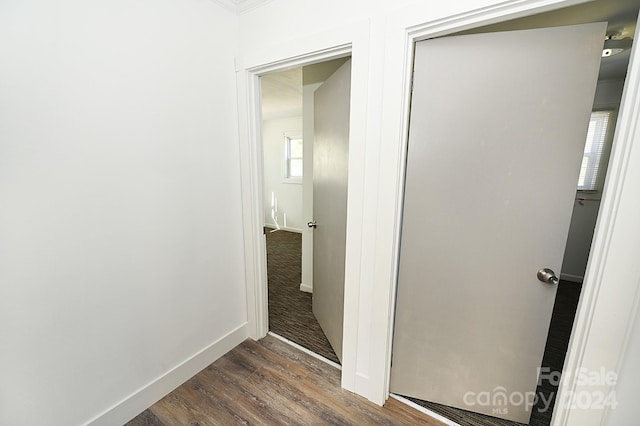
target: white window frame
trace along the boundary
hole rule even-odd
[[[589,161],[585,175],[585,181],[583,185],[578,184],[577,191],[584,194],[601,192],[604,182],[604,178],[606,174],[613,133],[615,126],[616,115],[614,110],[605,109],[603,110],[594,110],[591,115],[590,122],[601,117],[606,116],[606,120],[604,124],[600,123],[596,123],[595,134],[588,134],[583,157],[583,161]],[[595,138],[592,144],[597,142],[597,139],[601,139],[601,147],[587,151],[589,137]]]
[[[283,179],[283,183],[291,183],[302,184],[303,180],[304,169],[302,175],[298,176],[291,176],[291,160],[299,160],[303,161],[303,156],[299,157],[292,157],[291,152],[291,142],[300,140],[304,144],[302,135],[298,134],[292,134],[284,133],[284,156]]]

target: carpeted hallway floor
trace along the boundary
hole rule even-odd
[[[269,327],[271,331],[296,343],[334,362],[339,363],[337,356],[330,345],[312,312],[312,294],[300,291],[301,275],[301,234],[281,230],[273,232],[268,230],[266,235],[268,290]]]

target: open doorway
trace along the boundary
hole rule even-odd
[[[266,244],[269,328],[271,332],[305,348],[335,363],[339,363],[342,343],[342,312],[344,285],[344,252],[345,246],[347,162],[348,157],[350,61],[345,57],[268,74],[261,77],[262,99],[263,180],[265,239]],[[335,182],[342,182],[339,188],[334,187]]]
[[[618,43],[610,43],[616,46],[627,46],[615,56],[608,56],[611,52],[603,53],[597,90],[593,107],[594,113],[590,126],[602,128],[601,174],[592,178],[593,186],[586,185],[589,165],[587,157],[591,157],[592,151],[585,150],[585,162],[578,187],[564,260],[550,328],[542,366],[548,377],[553,376],[553,380],[543,380],[536,392],[544,392],[545,400],[540,399],[538,404],[533,409],[533,415],[529,424],[536,425],[549,425],[559,377],[556,373],[561,373],[581,289],[581,282],[585,270],[598,209],[614,127],[628,63],[630,40],[633,36],[638,9],[637,2],[622,2],[616,5],[605,2],[596,1],[588,4],[466,32],[471,34],[566,25],[598,21],[608,21],[607,36]],[[463,425],[515,425],[516,423],[475,414],[445,406],[416,400],[414,401]],[[602,125],[601,112],[608,112],[609,125]],[[593,16],[595,10],[601,16]]]

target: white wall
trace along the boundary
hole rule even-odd
[[[236,52],[237,18],[208,0],[116,0],[87,2],[80,0],[4,0],[0,10],[0,425],[80,425],[97,417],[96,424],[120,424],[241,339],[247,314],[244,282],[234,58]],[[224,338],[236,329],[232,342]],[[226,347],[216,350],[220,338]]]
[[[258,51],[268,46],[273,47],[279,43],[291,41],[338,28],[346,23],[353,22],[359,19],[383,19],[387,12],[411,3],[411,0],[400,0],[346,1],[330,0],[324,3],[302,2],[291,0],[275,0],[247,13],[241,15],[241,51],[243,55],[254,51]],[[304,20],[298,18],[302,16],[307,16]],[[433,5],[438,10],[441,6]],[[268,34],[262,31],[269,29]],[[288,25],[281,25],[284,21]]]
[[[294,117],[280,118],[263,121],[264,186],[264,204],[265,224],[272,227],[276,225],[272,217],[272,200],[277,201],[277,210],[275,215],[278,225],[284,229],[301,233],[305,222],[302,213],[303,198],[303,189],[302,180],[295,182],[284,180],[284,172],[285,162],[284,153],[285,133],[289,136],[303,136],[302,115]]]
[[[562,267],[562,278],[580,282],[584,277],[600,205],[602,190],[590,193],[578,192],[576,196]],[[593,110],[612,110],[617,113],[622,95],[624,80],[600,80],[596,89]],[[609,157],[613,132],[609,132],[609,137],[603,159],[604,168],[602,172],[606,173],[606,167]],[[615,129],[615,120],[612,124]]]

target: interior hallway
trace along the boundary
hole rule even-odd
[[[266,236],[267,258],[269,327],[271,331],[304,347],[334,362],[340,363],[336,355],[312,312],[312,293],[301,292],[299,288],[301,281],[301,234],[280,230],[273,232],[268,230]]]
[[[256,342],[248,339],[129,422],[126,426],[221,425],[249,424],[258,425],[316,425],[323,424],[356,425],[414,425],[439,426],[443,424],[428,416],[393,399],[389,399],[383,408],[341,388],[339,370],[271,336]]]

